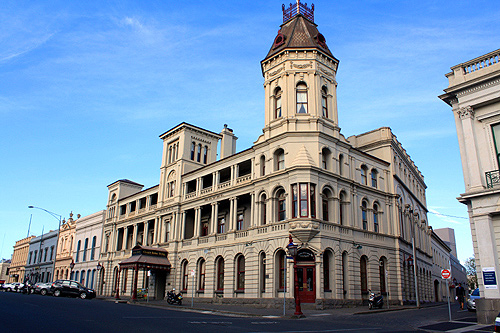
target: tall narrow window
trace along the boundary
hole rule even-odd
[[[201,259],[199,263],[199,281],[198,290],[203,291],[204,291],[205,287],[205,279],[206,263],[204,259]]]
[[[374,228],[374,232],[379,232],[379,228],[378,213],[378,206],[379,205],[375,204],[373,206],[373,218]]]
[[[261,225],[265,225],[267,220],[267,198],[265,194],[264,193],[261,197]]]
[[[310,207],[311,217],[314,218],[316,217],[316,203],[315,196],[316,198],[315,190],[315,186],[314,184],[310,184]]]
[[[322,90],[322,113],[323,117],[328,117],[328,113],[327,98],[328,93],[326,87],[323,87]]]
[[[339,157],[339,175],[342,176],[343,176],[343,172],[344,158],[343,154],[340,154]]]
[[[343,225],[344,223],[344,207],[345,197],[344,192],[341,192],[339,195],[339,224]]]
[[[242,213],[238,213],[237,216],[237,230],[243,230],[244,214]]]
[[[75,262],[79,262],[79,257],[81,245],[81,240],[78,240],[77,245],[76,255]]]
[[[216,264],[216,285],[217,291],[222,291],[224,288],[224,259],[221,257],[219,257]]]
[[[220,233],[224,233],[225,231],[225,218],[226,217],[222,216],[218,218],[217,232]]]
[[[292,187],[292,218],[296,218],[298,213],[298,188],[297,184],[293,184]]]
[[[206,221],[202,221],[201,226],[202,226],[201,231],[201,236],[207,236],[208,234],[209,224],[208,220]]]
[[[188,268],[188,262],[189,261],[185,260],[182,262],[181,269],[182,267],[181,273],[182,271],[182,290],[185,291],[188,289]]]
[[[277,209],[278,213],[278,221],[284,221],[286,218],[286,198],[285,191],[283,190],[281,190],[277,193],[278,205]]]
[[[329,251],[325,251],[323,257],[323,273],[324,287],[324,291],[328,291],[327,292],[331,291],[330,282],[330,258],[331,256]]]
[[[274,153],[275,167],[275,171],[282,170],[285,168],[284,150],[283,149],[279,149]]]
[[[362,256],[360,260],[360,271],[361,289],[362,293],[366,293],[368,291],[368,287],[367,280],[368,282],[367,275],[367,258],[366,256]]]
[[[385,277],[386,271],[386,261],[385,257],[381,257],[379,261],[379,274],[380,288],[380,292],[382,293],[386,293],[386,275]]]
[[[361,182],[363,185],[367,185],[367,167],[364,165],[362,165],[361,168]]]
[[[263,251],[260,256],[260,279],[260,289],[261,293],[264,293],[266,289],[266,282],[265,284],[266,278],[266,262],[265,264],[266,259],[266,255]]]
[[[308,113],[307,108],[307,87],[305,83],[299,83],[296,88],[297,113]]]
[[[279,283],[278,288],[281,290],[283,290],[285,286],[285,252],[283,251],[279,251],[277,257],[278,255],[277,261],[278,259],[278,266],[279,272],[278,270]]]
[[[300,213],[300,217],[308,217],[308,188],[307,184],[300,184],[300,191],[299,189],[300,201],[299,205]]]
[[[367,204],[365,200],[364,202],[363,200],[361,209],[362,211],[362,226],[363,230],[367,230],[368,229],[367,216]]]
[[[244,290],[245,286],[245,259],[243,255],[240,255],[237,259],[237,290]]]
[[[51,261],[53,259],[54,251],[54,246],[51,246],[50,259]]]
[[[200,162],[201,161],[201,157],[202,145],[200,144],[198,144],[197,158],[197,162]]]
[[[191,150],[190,159],[194,161],[195,154],[195,150],[196,146],[195,142],[193,141],[191,145]]]
[[[376,169],[372,169],[371,174],[371,183],[372,187],[378,188],[377,187],[377,171]]]
[[[328,202],[328,198],[325,194],[322,198],[322,203],[323,217],[323,221],[329,221],[329,211]]]
[[[206,164],[207,164],[208,150],[208,146],[206,146],[204,147],[203,158],[203,163]]]
[[[280,88],[279,87],[275,89],[274,103],[275,105],[275,111],[274,113],[275,119],[280,118],[282,115],[281,94],[282,92]]]
[[[323,169],[328,170],[330,167],[331,153],[329,149],[327,148],[323,148],[322,151],[322,165]]]
[[[88,238],[85,239],[85,240],[83,252],[82,261],[86,261],[86,258],[88,246]]]
[[[265,157],[263,154],[260,158],[260,176],[264,176],[266,171],[265,168]]]
[[[96,236],[93,236],[92,241],[92,245],[91,249],[90,260],[94,260],[95,255],[96,241]]]

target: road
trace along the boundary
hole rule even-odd
[[[231,316],[192,311],[181,310],[174,308],[158,308],[110,302],[102,300],[84,300],[70,298],[10,293],[0,293],[0,309],[2,316],[1,332],[21,331],[26,332],[112,332],[116,331],[127,332],[272,332],[368,332],[401,332],[422,331],[418,327],[448,320],[448,311],[446,306],[362,315],[355,315],[332,311],[318,311],[308,314],[307,318],[299,319]],[[456,304],[453,308],[454,320],[465,317],[471,317],[470,313],[457,311]]]

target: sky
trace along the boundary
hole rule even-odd
[[[38,209],[27,209],[30,204],[69,218],[70,212],[85,216],[106,208],[107,185],[124,178],[143,184],[147,188],[159,184],[162,144],[159,135],[184,121],[219,133],[226,123],[238,135],[237,152],[249,148],[262,132],[264,124],[264,90],[260,62],[270,49],[282,20],[281,1],[268,0],[240,1],[44,1],[2,0],[0,6],[0,258],[10,258],[15,242],[28,234],[39,235],[58,226],[58,219]],[[459,259],[463,261],[474,254],[466,207],[455,199],[465,191],[452,109],[437,97],[449,85],[445,75],[453,66],[498,49],[500,7],[485,1],[321,0],[315,2],[315,20],[331,51],[340,62],[337,74],[339,122],[342,134],[346,137],[386,126],[390,127],[425,177],[429,224],[436,228],[455,228]]]

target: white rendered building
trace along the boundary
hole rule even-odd
[[[500,49],[450,68],[453,71],[445,75],[449,80],[449,85],[444,94],[439,97],[452,107],[455,120],[464,176],[465,192],[457,199],[468,207],[481,300],[477,300],[478,323],[492,323],[500,310],[500,290],[499,286],[500,256],[500,158]]]
[[[425,182],[421,173],[389,128],[382,128],[346,139],[340,132],[337,113],[336,74],[339,62],[332,54],[314,22],[312,9],[299,3],[283,11],[283,23],[267,55],[261,63],[265,93],[265,128],[252,147],[236,154],[236,135],[225,125],[220,134],[186,123],[181,123],[161,135],[163,150],[159,185],[143,190],[143,185],[127,180],[120,180],[110,184],[101,255],[105,282],[102,294],[133,296],[134,284],[153,288],[149,295],[163,299],[166,289],[176,288],[200,301],[236,302],[258,304],[282,304],[284,298],[293,299],[293,263],[285,258],[289,234],[300,247],[297,257],[298,296],[302,302],[326,306],[359,303],[368,298],[368,289],[385,293],[392,303],[415,301],[414,262],[417,266],[418,294],[421,301],[433,301],[431,235],[426,216]],[[150,276],[143,270],[136,273],[129,268],[120,269],[120,263],[134,255],[132,248],[137,245],[167,249],[169,263],[156,270],[151,261]],[[412,238],[415,243],[417,260],[412,259]],[[215,159],[220,140],[220,160]]]

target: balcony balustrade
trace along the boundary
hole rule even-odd
[[[485,173],[487,188],[492,188],[497,185],[500,184],[500,170],[493,170],[495,171],[490,171]]]

